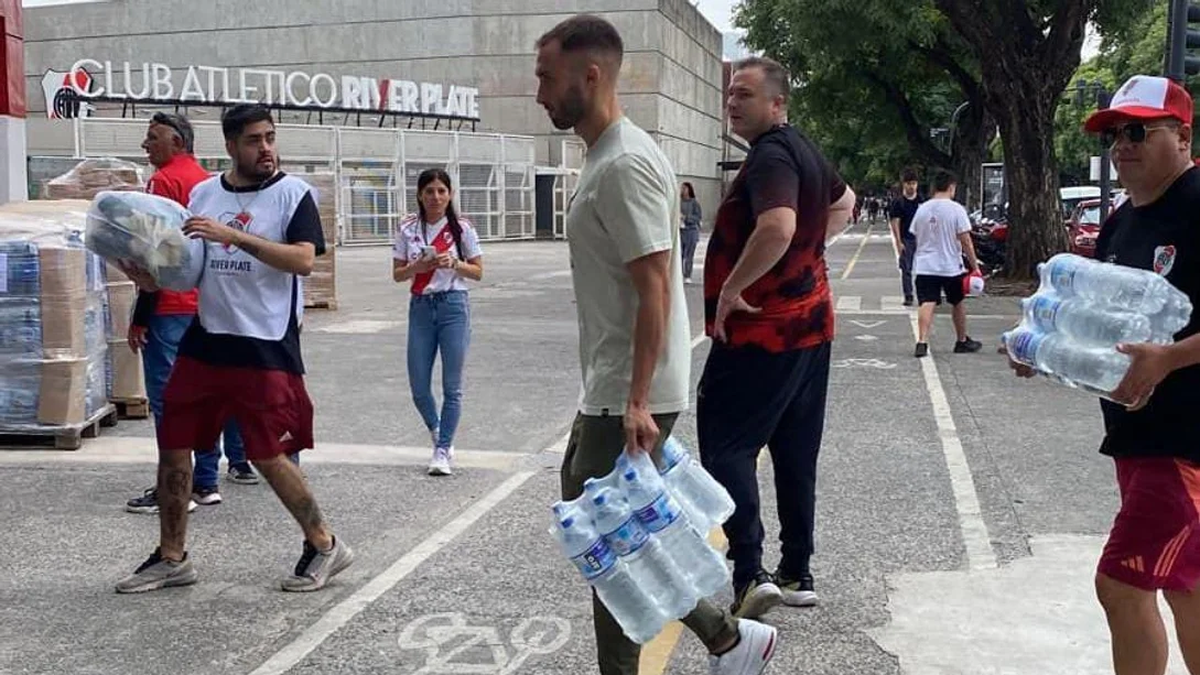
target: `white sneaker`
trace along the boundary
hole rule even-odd
[[[448,448],[435,448],[431,462],[427,473],[432,476],[450,476],[453,472],[451,466],[452,450]]]
[[[777,632],[776,628],[758,622],[745,619],[738,619],[740,641],[733,649],[720,656],[710,655],[710,674],[715,675],[759,675],[764,672],[775,652]]]

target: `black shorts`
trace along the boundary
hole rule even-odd
[[[948,304],[955,306],[962,302],[965,297],[964,293],[963,280],[967,275],[965,273],[951,277],[928,275],[916,275],[915,280],[915,288],[919,304],[932,303],[941,304],[942,294],[944,293]]]

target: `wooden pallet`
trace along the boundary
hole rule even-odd
[[[321,309],[333,311],[337,310],[337,300],[328,300],[330,301],[310,302],[306,302],[304,306],[307,309]]]
[[[32,449],[78,450],[82,445],[83,439],[98,437],[101,427],[114,427],[118,420],[116,407],[108,403],[82,424],[70,426],[47,426],[43,428],[31,427],[10,431],[0,428],[0,450]]]
[[[145,397],[138,397],[134,398],[114,398],[109,401],[116,408],[119,419],[147,419],[150,415],[150,411],[148,401]]]

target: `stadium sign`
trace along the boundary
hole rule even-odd
[[[478,88],[456,85],[354,76],[335,77],[325,73],[310,74],[302,71],[219,67],[196,65],[175,69],[160,63],[122,63],[115,67],[113,62],[87,58],[78,60],[65,74],[48,74],[46,81],[57,90],[46,94],[48,103],[61,93],[73,94],[83,100],[208,104],[212,105],[257,102],[272,106],[300,109],[319,109],[356,112],[381,112],[479,121]]]

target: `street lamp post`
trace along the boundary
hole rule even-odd
[[[1078,80],[1076,84],[1075,104],[1083,106],[1091,96],[1098,109],[1103,110],[1109,107],[1112,95],[1101,81],[1091,82],[1087,80]],[[1099,175],[1101,195],[1100,216],[1102,223],[1107,214],[1111,200],[1111,156],[1109,147],[1101,142]]]

